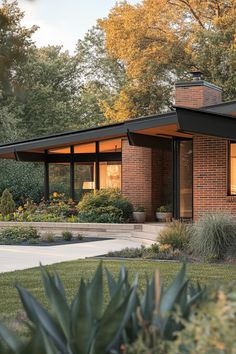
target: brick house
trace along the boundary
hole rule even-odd
[[[135,205],[141,205],[146,208],[149,220],[154,220],[155,210],[162,205],[171,205],[174,217],[197,220],[204,212],[215,212],[222,211],[236,214],[236,101],[222,102],[222,90],[217,86],[202,80],[198,73],[194,73],[192,81],[178,82],[175,88],[175,110],[167,113],[138,118],[111,125],[47,136],[8,144],[0,145],[0,158],[9,158],[24,162],[29,161],[44,163],[44,195],[47,200],[53,191],[64,192],[68,198],[79,200],[83,193],[91,190],[111,187],[120,188],[125,196]]]

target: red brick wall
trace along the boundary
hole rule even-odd
[[[152,219],[152,154],[152,150],[149,148],[138,147],[134,146],[130,146],[128,140],[124,139],[122,142],[122,194],[126,197],[132,202],[134,206],[140,205],[144,206],[147,212],[148,219]]]
[[[157,207],[168,202],[167,198],[170,199],[169,195],[171,191],[172,161],[171,151],[163,151],[159,149],[154,149],[132,146],[129,145],[128,140],[124,139],[122,142],[122,193],[132,202],[134,206],[140,205],[144,206],[147,211],[148,220],[154,220]]]
[[[175,105],[180,106],[184,106],[194,108],[204,107],[205,106],[217,104],[221,102],[222,102],[222,92],[214,88],[203,85],[195,86],[191,86],[191,82],[189,82],[189,85],[176,87],[175,100]]]
[[[207,212],[215,212],[222,211],[236,215],[236,197],[227,196],[228,182],[228,142],[224,139],[199,136],[195,136],[193,139],[193,164],[194,168],[193,177],[194,199],[194,220],[196,220]]]

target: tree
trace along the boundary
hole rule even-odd
[[[103,102],[112,102],[113,96],[116,96],[127,80],[125,69],[121,61],[117,60],[110,56],[105,47],[105,38],[103,30],[98,26],[93,26],[86,34],[83,40],[79,40],[77,44],[76,53],[80,75],[80,107],[79,105],[80,117],[85,127],[94,126],[103,124],[107,121],[104,116],[103,107]]]
[[[28,50],[33,43],[31,37],[38,27],[34,26],[28,29],[21,26],[21,21],[24,16],[24,14],[19,8],[16,1],[3,0],[0,9],[0,89],[5,93],[11,93],[13,88],[12,87],[12,79],[13,81],[16,73],[16,68],[18,64],[23,62],[27,58]]]
[[[33,136],[58,132],[71,128],[76,120],[79,127],[79,121],[77,115],[78,96],[77,93],[78,86],[77,79],[78,74],[77,65],[75,58],[70,56],[67,52],[63,52],[60,47],[49,46],[39,49],[35,47],[31,49],[30,53],[26,62],[20,68],[15,84],[15,93],[24,107],[24,112],[20,124],[25,131],[25,136]]]
[[[140,4],[132,5],[125,2],[119,3],[113,8],[107,18],[99,21],[99,24],[105,32],[107,49],[110,55],[123,62],[127,70],[128,83],[120,92],[108,109],[104,114],[116,116],[120,110],[125,110],[124,103],[128,107],[127,114],[135,115],[160,112],[170,106],[172,98],[171,89],[176,79],[186,77],[187,72],[194,68],[202,71],[206,79],[215,82],[225,89],[225,98],[230,99],[236,94],[235,77],[235,35],[236,31],[235,14],[235,0],[222,1],[218,0],[157,0],[145,0]],[[126,103],[121,99],[126,95]],[[232,75],[229,81],[228,75]]]

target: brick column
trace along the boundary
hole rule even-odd
[[[127,139],[123,139],[122,142],[122,194],[126,197],[132,202],[134,206],[140,205],[144,206],[147,212],[147,216],[149,220],[153,219],[152,200],[152,149],[143,147],[130,146]]]

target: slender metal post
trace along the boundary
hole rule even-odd
[[[48,156],[48,152],[46,149],[45,153],[44,170],[44,197],[45,201],[49,200],[49,169]]]
[[[70,197],[73,201],[75,198],[75,180],[74,176],[75,172],[74,155],[74,148],[75,147],[71,146],[70,151]]]
[[[96,145],[96,153],[95,170],[95,189],[98,190],[100,189],[100,178],[99,161],[99,143],[97,140]]]

